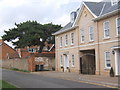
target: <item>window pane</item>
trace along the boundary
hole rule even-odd
[[[118,28],[118,35],[120,35],[120,25]]]
[[[110,67],[111,65],[110,56],[110,52],[106,52],[105,54],[106,58],[105,56],[106,67]]]
[[[120,26],[120,18],[118,18],[117,21],[118,26]]]

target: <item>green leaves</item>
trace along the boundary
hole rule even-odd
[[[16,28],[12,28],[8,30],[10,31],[3,31],[6,33],[2,36],[3,40],[7,40],[9,42],[10,40],[13,44],[14,45],[18,48],[23,48],[27,46],[40,45],[41,47],[45,44],[42,44],[46,41],[48,41],[50,43],[55,43],[55,37],[51,34],[61,29],[62,28],[61,25],[55,25],[51,23],[45,24],[43,25],[39,23],[36,21],[27,21],[19,24],[15,23]],[[40,42],[40,37],[43,40],[41,41]],[[12,41],[15,40],[18,39],[17,41]]]

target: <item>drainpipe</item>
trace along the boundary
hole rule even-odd
[[[100,55],[99,57],[100,53],[100,52],[99,48],[100,50],[99,42],[99,32],[98,21],[96,21],[97,25],[97,32],[98,44],[98,54],[99,66],[99,76],[100,74]]]

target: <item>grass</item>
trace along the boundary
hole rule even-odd
[[[30,72],[26,70],[22,70],[15,68],[11,68],[11,70],[23,72]]]
[[[0,88],[4,88],[2,89],[7,88],[16,88],[16,89],[18,88],[2,80],[0,80]]]

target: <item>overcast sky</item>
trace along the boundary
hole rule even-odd
[[[58,24],[63,26],[69,22],[70,20],[70,13],[73,11],[77,10],[77,8],[79,8],[82,1],[83,0],[0,0],[0,36],[2,36],[4,34],[4,30],[9,30],[9,28],[13,28],[16,21],[16,23],[24,22],[28,20],[35,20],[40,23],[45,24],[43,23],[48,23],[52,22],[54,24]],[[94,0],[88,0],[91,1],[96,1]]]

